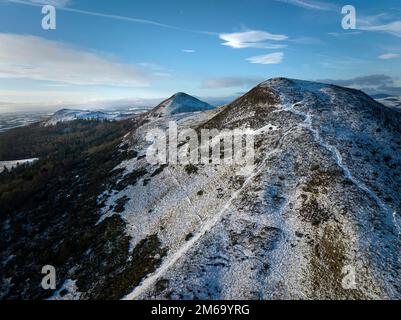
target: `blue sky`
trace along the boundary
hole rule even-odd
[[[84,104],[92,105],[111,104],[124,101],[134,104],[151,103],[179,91],[206,98],[232,97],[248,90],[259,82],[277,76],[314,80],[323,80],[344,85],[362,88],[372,94],[382,92],[401,95],[400,73],[401,65],[401,4],[399,0],[353,0],[349,2],[300,0],[219,0],[187,1],[181,0],[127,1],[123,0],[105,1],[81,0],[38,0],[22,1],[0,0],[0,110],[27,107]],[[43,15],[41,11],[42,3],[54,4],[57,8],[57,30],[43,30],[41,26]],[[354,5],[357,13],[357,30],[343,30],[341,24],[342,19],[341,8],[347,4]]]

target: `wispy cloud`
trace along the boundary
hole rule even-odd
[[[331,79],[317,80],[321,82],[328,83],[346,87],[350,87],[360,89],[371,95],[378,94],[401,95],[401,87],[397,83],[394,78],[384,74],[374,74],[372,75],[362,76],[344,80],[335,80]]]
[[[26,2],[34,4],[47,5],[52,5],[59,8],[65,7],[72,2],[69,0],[26,0]],[[15,1],[9,0],[9,2],[17,2]]]
[[[318,80],[322,82],[330,83],[342,86],[379,86],[388,85],[393,83],[393,79],[390,76],[382,74],[377,74],[373,75],[363,76],[352,78],[353,79],[341,80]]]
[[[340,12],[340,10],[338,6],[334,4],[326,2],[310,0],[276,0],[274,1],[285,3],[303,8],[311,10],[332,11]]]
[[[364,64],[365,66],[371,64],[371,61],[366,59],[351,57],[353,56],[334,56],[318,54],[317,57],[318,64],[324,68],[343,70],[345,69],[350,70],[354,68],[360,69]]]
[[[393,59],[401,58],[401,55],[397,53],[385,53],[387,54],[383,54],[378,57],[380,59],[386,60]]]
[[[195,53],[196,51],[192,49],[182,49],[182,52],[187,53]]]
[[[245,59],[248,61],[253,64],[278,64],[282,62],[284,57],[284,54],[281,52],[275,52],[277,53],[273,53],[264,55],[255,56]]]
[[[316,37],[313,37],[305,36],[303,37],[295,38],[287,40],[290,41],[288,42],[304,45],[318,45],[323,43],[324,42],[320,39]]]
[[[173,25],[167,24],[152,20],[147,19],[130,17],[119,15],[110,14],[91,11],[77,9],[65,6],[70,1],[66,1],[64,6],[59,6],[59,10],[69,12],[91,16],[99,17],[116,20],[135,23],[145,24],[163,28],[194,33],[209,35],[218,36],[218,33],[201,30],[197,30],[186,28],[178,27]],[[29,0],[6,0],[11,3],[23,5],[38,6],[42,6],[43,4],[41,0]],[[62,3],[64,0],[49,0],[51,1],[58,2]],[[43,0],[43,2],[50,3],[46,0]]]
[[[202,84],[202,88],[207,89],[220,89],[224,88],[245,87],[249,87],[254,86],[263,81],[265,79],[259,78],[237,77],[220,77],[222,78],[217,78],[205,79]]]
[[[47,40],[43,38],[32,36],[0,33],[0,77],[5,78],[26,79],[51,81],[79,85],[102,85],[140,87],[148,86],[154,73],[138,66],[121,63],[107,57],[91,52],[76,48],[72,46],[59,42]]]
[[[357,29],[365,31],[382,32],[394,35],[394,36],[401,37],[401,21],[398,20],[392,21],[390,14],[386,13],[382,13],[375,16],[364,16],[358,15],[357,25]],[[341,13],[341,6],[333,3],[320,1],[310,0],[275,0],[275,1],[292,5],[311,10],[330,11]],[[348,32],[340,33],[336,32],[328,33],[333,36],[354,35],[358,34],[356,30],[353,32]]]
[[[393,20],[394,17],[390,14],[386,13],[382,13],[374,16],[367,16],[358,18],[357,28],[361,30],[367,31],[387,33],[397,37],[401,37],[401,20]]]
[[[265,31],[253,30],[248,31],[233,33],[223,33],[219,35],[220,39],[226,41],[222,44],[236,49],[249,48],[277,49],[286,47],[282,44],[272,44],[265,41],[282,41],[288,39],[287,35],[273,34]]]

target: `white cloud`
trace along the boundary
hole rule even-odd
[[[265,31],[252,30],[248,31],[235,33],[223,33],[219,35],[220,39],[225,41],[223,45],[238,49],[243,48],[256,48],[273,49],[277,49],[285,47],[285,45],[279,44],[271,44],[266,42],[267,40],[276,41],[282,41],[288,39],[287,35],[283,35],[273,34]]]
[[[182,49],[182,52],[187,53],[195,53],[196,51],[192,49]]]
[[[281,2],[311,10],[332,11],[338,11],[339,13],[339,7],[331,3],[324,2],[320,1],[308,0],[274,0],[280,2]]]
[[[383,54],[379,56],[379,59],[383,59],[385,60],[392,59],[401,58],[401,55],[396,53],[386,53],[388,54]]]
[[[284,55],[282,52],[279,52],[270,54],[255,56],[245,59],[248,61],[253,64],[278,64],[282,62],[283,60]]]
[[[72,84],[77,85],[103,85],[137,87],[141,87],[148,86],[153,73],[137,66],[121,63],[107,57],[91,52],[76,48],[66,44],[59,42],[47,40],[43,38],[32,36],[0,33],[0,78],[7,78],[41,80]]]

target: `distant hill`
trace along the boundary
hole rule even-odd
[[[44,123],[47,126],[54,125],[61,122],[67,122],[75,120],[84,120],[113,121],[117,121],[129,118],[135,112],[121,112],[115,111],[117,112],[97,111],[82,110],[68,109],[62,109],[53,114],[49,120]]]

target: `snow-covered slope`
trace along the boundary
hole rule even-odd
[[[214,107],[196,98],[184,93],[176,93],[171,97],[161,103],[155,108],[151,112],[152,116],[159,116],[172,115],[191,112],[205,111],[209,110],[214,109]]]
[[[130,244],[120,246],[120,235],[104,231],[104,239],[100,239],[101,231],[91,238],[83,236],[82,254],[91,258],[88,264],[76,260],[75,266],[63,271],[60,283],[74,283],[65,287],[64,297],[85,299],[98,298],[155,299],[401,299],[401,293],[401,131],[401,114],[399,110],[382,105],[360,91],[325,84],[280,78],[275,78],[262,83],[230,104],[219,108],[202,112],[176,113],[174,98],[137,118],[135,128],[126,135],[120,146],[120,154],[126,155],[110,173],[111,181],[101,181],[103,192],[97,196],[98,203],[100,214],[94,229],[101,230],[122,220],[118,227],[124,228]],[[255,167],[253,172],[244,176],[236,175],[243,166],[235,164],[185,166],[151,164],[145,159],[149,143],[144,137],[153,129],[166,129],[171,121],[176,121],[179,131],[187,129],[226,129],[249,128],[255,132]],[[115,270],[109,261],[117,258],[124,263]],[[115,245],[119,248],[118,255],[109,255]],[[186,144],[180,144],[180,152],[186,152]]]
[[[95,111],[81,110],[67,109],[63,109],[56,112],[50,119],[45,122],[45,126],[55,125],[58,123],[71,121],[78,120],[84,120],[115,121],[125,119],[132,115],[129,113],[125,114],[120,112],[113,112]]]

